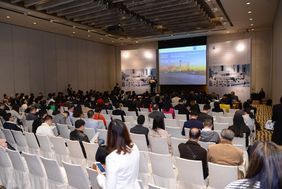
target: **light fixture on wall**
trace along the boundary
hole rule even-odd
[[[8,15],[5,17],[8,19],[12,18]]]
[[[152,59],[153,57],[153,56],[152,52],[148,51],[147,51],[145,52],[144,53],[144,57],[148,59]]]
[[[240,52],[244,51],[246,47],[244,43],[239,43],[238,45],[237,43],[236,50],[236,51]]]
[[[127,51],[122,51],[122,58],[126,59],[130,58],[130,53]]]

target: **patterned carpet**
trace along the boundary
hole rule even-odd
[[[261,106],[261,104],[259,105],[252,105],[255,106],[257,109],[257,113],[256,118],[260,125],[261,129],[260,131],[257,131],[257,134],[256,139],[260,141],[270,141],[271,139],[271,135],[272,135],[271,131],[264,129],[264,126],[267,120],[271,119],[272,115],[272,106],[267,106],[263,104]]]

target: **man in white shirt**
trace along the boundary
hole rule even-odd
[[[52,126],[53,122],[52,117],[48,115],[46,117],[45,115],[44,122],[37,128],[36,133],[36,134],[50,136],[55,136],[53,129],[56,127]]]

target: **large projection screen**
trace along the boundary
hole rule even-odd
[[[189,46],[185,47],[169,48],[159,49],[159,81],[160,85],[206,85],[206,45],[199,45],[197,46]]]

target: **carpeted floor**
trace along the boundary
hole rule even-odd
[[[255,106],[257,109],[257,113],[256,118],[260,125],[261,129],[260,131],[257,131],[257,134],[256,139],[260,141],[270,141],[271,139],[271,135],[272,135],[271,131],[264,129],[264,126],[267,120],[271,119],[272,115],[272,106],[269,106],[262,104],[258,105],[252,105]]]

